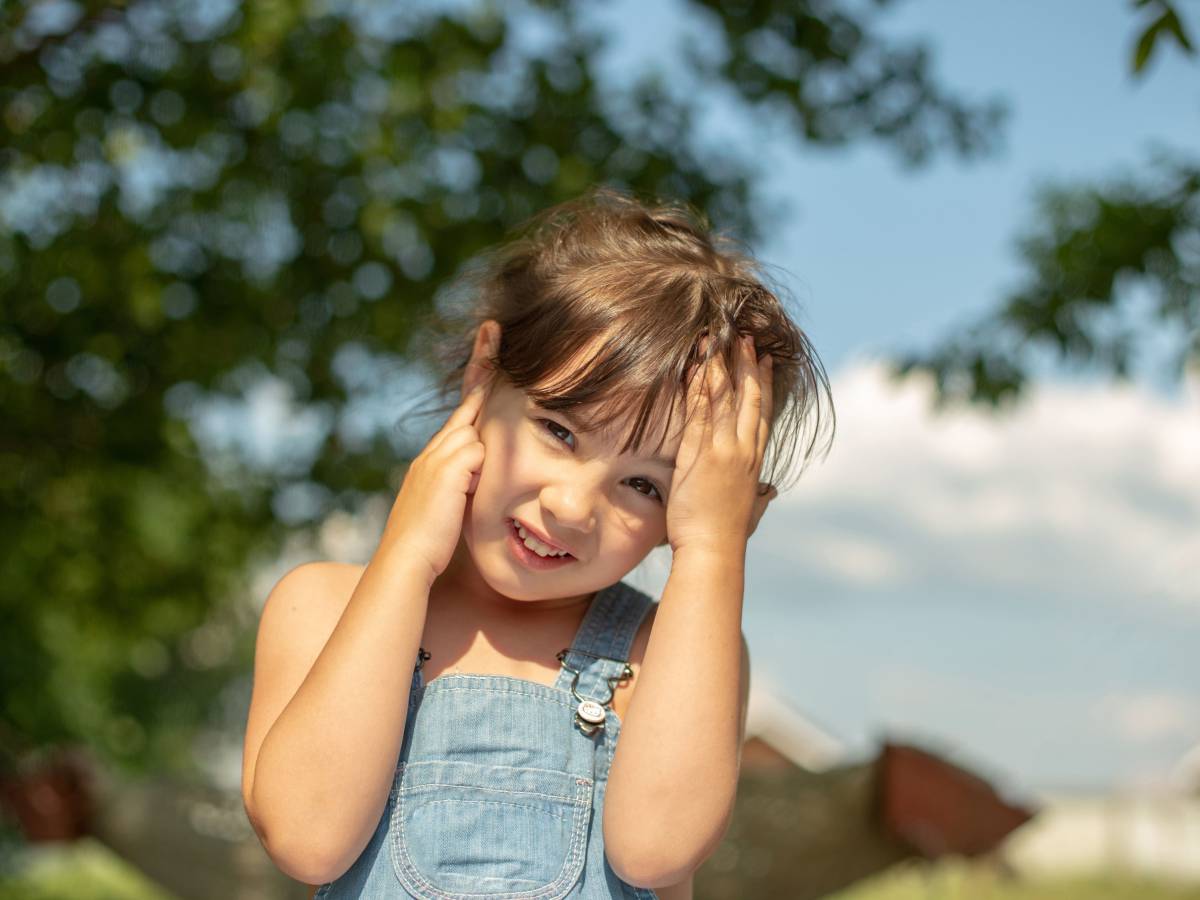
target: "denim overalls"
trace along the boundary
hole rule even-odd
[[[618,898],[657,899],[652,890],[630,886],[609,867],[604,853],[602,821],[603,801],[620,725],[609,705],[612,685],[624,676],[632,640],[653,602],[646,594],[620,581],[594,595],[553,687],[511,676],[446,673],[425,685],[419,663],[414,673],[403,741],[396,773],[381,820],[365,849],[346,874],[317,890],[314,899],[407,900],[538,900]],[[603,717],[603,724],[595,728],[588,720]]]

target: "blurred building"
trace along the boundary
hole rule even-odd
[[[847,752],[843,743],[814,723],[788,702],[771,686],[756,674],[751,680],[751,688],[747,706],[746,732],[742,755],[742,771],[775,771],[796,767],[812,772],[821,772],[847,760]]]
[[[1200,744],[1182,758],[1165,784],[1106,791],[1049,791],[1038,798],[1044,806],[1035,821],[1012,837],[1004,849],[1010,861],[1021,871],[1033,875],[1074,875],[1120,873],[1200,884]]]
[[[1033,812],[1004,801],[984,779],[938,755],[916,747],[886,743],[867,759],[851,759],[841,742],[819,727],[759,678],[752,678],[738,796],[733,819],[722,845],[695,875],[696,900],[741,900],[747,898],[801,900],[826,896],[910,858],[935,859],[950,855],[977,857],[992,853],[1012,831],[1029,820]]]

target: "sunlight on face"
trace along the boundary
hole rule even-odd
[[[677,398],[669,435],[655,452],[666,418],[650,423],[643,447],[625,454],[616,453],[629,422],[614,422],[606,432],[581,433],[573,416],[540,408],[521,390],[499,377],[476,426],[487,452],[464,528],[464,537],[480,575],[493,589],[513,599],[534,600],[586,595],[621,579],[666,537],[666,511],[674,459],[681,438],[682,400]],[[536,570],[524,564],[512,550],[514,518],[571,553],[575,560],[554,569]]]

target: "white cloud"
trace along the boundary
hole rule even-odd
[[[820,560],[823,567],[837,573],[846,581],[863,586],[880,585],[895,581],[905,574],[905,562],[898,553],[898,549],[870,536],[831,528],[807,536],[805,540],[805,551],[809,556]]]
[[[932,412],[929,383],[917,377],[895,385],[875,362],[844,369],[832,382],[839,427],[829,457],[812,465],[795,489],[774,503],[757,540],[762,551],[848,586],[987,588],[1134,603],[1150,601],[1200,610],[1200,400],[1193,384],[1191,395],[1175,402],[1134,386],[1038,384],[1020,407],[998,414],[972,408]]]
[[[1150,743],[1176,737],[1193,737],[1200,729],[1200,703],[1191,698],[1165,691],[1116,692],[1099,698],[1093,709],[1094,717],[1111,731],[1125,740],[1141,743]]]

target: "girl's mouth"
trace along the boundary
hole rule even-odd
[[[508,520],[509,530],[508,543],[511,553],[527,568],[538,570],[556,569],[577,560],[570,554],[559,556],[548,556],[542,557],[533,550],[527,547],[517,532],[517,522],[513,519]]]

